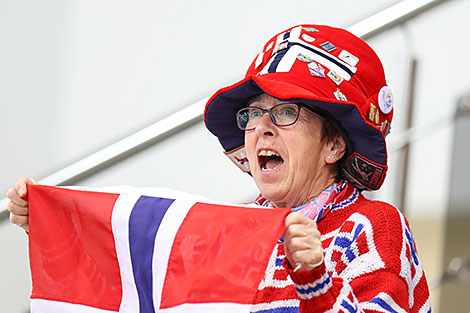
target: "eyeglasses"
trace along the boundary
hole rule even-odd
[[[238,127],[243,131],[255,129],[264,114],[268,113],[270,117],[272,122],[277,126],[289,126],[295,124],[298,119],[300,114],[300,110],[303,105],[295,103],[281,103],[269,109],[264,109],[257,107],[246,107],[239,110],[236,115]],[[311,111],[318,115],[314,110],[309,110]]]

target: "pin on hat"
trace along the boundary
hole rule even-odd
[[[327,75],[335,84],[340,85],[342,83],[343,79],[342,77],[338,75],[335,71],[331,70],[330,70]]]
[[[372,103],[371,102],[370,107],[369,113],[368,117],[371,122],[375,121],[374,120],[375,115],[376,113],[376,109],[377,111],[376,106]]]
[[[301,61],[309,63],[312,62],[312,59],[308,56],[301,53],[300,52],[297,56],[297,59],[301,60]]]
[[[359,58],[358,58],[349,52],[345,50],[342,50],[338,56],[339,58],[350,65],[355,67],[359,61]]]
[[[339,88],[337,88],[337,89],[334,93],[335,96],[337,100],[343,101],[347,101],[347,99],[345,95],[341,92]]]
[[[321,65],[314,62],[312,62],[308,64],[308,67],[312,76],[317,77],[325,78],[325,70]]]
[[[384,120],[386,121],[382,122],[379,128],[383,133],[385,137],[386,136],[390,133],[391,126],[390,128],[390,123],[388,123],[388,120]]]
[[[388,86],[383,86],[380,90],[378,96],[378,102],[380,110],[385,114],[386,114],[390,113],[393,107],[393,101],[394,103],[393,94],[391,90]]]
[[[311,32],[319,32],[319,30],[315,28],[309,27],[303,27],[304,30]]]
[[[333,51],[337,49],[333,44],[328,41],[326,42],[325,42],[319,45],[322,47],[322,48],[328,52],[329,52]]]
[[[305,41],[311,43],[315,41],[315,38],[307,34],[302,34],[301,38]]]

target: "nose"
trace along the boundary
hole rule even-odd
[[[256,126],[255,130],[259,136],[269,136],[267,137],[275,136],[277,133],[277,126],[273,123],[269,114],[270,113],[265,113],[261,118]]]

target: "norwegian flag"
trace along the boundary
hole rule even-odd
[[[93,313],[116,312],[248,312],[274,247],[284,231],[284,219],[290,209],[268,209],[259,207],[226,205],[200,197],[166,189],[117,187],[103,189],[63,188],[35,185],[28,187],[30,207],[30,262],[33,285],[30,310],[34,313],[59,313],[76,312]]]

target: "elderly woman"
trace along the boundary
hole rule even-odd
[[[389,131],[393,113],[393,96],[386,84],[381,62],[373,51],[365,42],[344,30],[320,25],[299,25],[280,33],[266,43],[251,65],[242,81],[218,91],[208,102],[205,114],[205,125],[219,140],[229,158],[244,171],[252,175],[261,193],[255,203],[269,207],[290,207],[294,212],[285,218],[286,231],[273,252],[264,277],[253,303],[252,312],[430,312],[430,301],[426,280],[417,256],[412,234],[406,220],[398,210],[386,203],[368,200],[361,194],[361,190],[378,190],[383,182],[387,169],[387,156],[385,138]],[[15,186],[9,190],[11,221],[28,229],[28,203],[19,197],[26,194],[26,184],[34,182],[27,178],[20,178]]]

